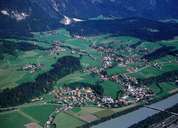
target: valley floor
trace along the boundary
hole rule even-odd
[[[142,105],[154,101],[158,101],[162,99],[178,92],[178,58],[177,54],[178,46],[178,39],[176,38],[171,40],[154,42],[144,41],[137,38],[126,36],[117,36],[113,37],[109,35],[104,35],[87,37],[75,35],[76,36],[71,36],[67,30],[61,29],[62,30],[57,30],[40,33],[34,33],[34,38],[20,39],[16,39],[8,38],[0,40],[0,48],[3,52],[0,52],[0,90],[13,89],[24,83],[35,81],[38,76],[49,71],[59,58],[66,56],[73,56],[79,58],[81,63],[82,69],[67,75],[62,78],[58,79],[52,83],[52,90],[43,94],[42,95],[31,100],[31,102],[13,107],[9,107],[13,110],[7,111],[3,111],[7,109],[6,107],[1,109],[0,117],[1,127],[6,128],[11,128],[12,126],[15,128],[29,128],[31,127],[40,128],[49,126],[54,127],[53,123],[59,128],[75,128],[112,115],[118,113],[123,113],[129,110],[129,111]],[[79,95],[67,94],[66,88],[70,88],[69,91],[84,90],[91,88],[93,93],[89,96],[87,91],[87,96]],[[84,100],[81,104],[73,102],[77,98],[83,98]],[[97,100],[91,101],[90,96],[94,96]],[[49,118],[54,116],[54,119],[48,124]],[[23,43],[22,47],[18,47],[18,43]],[[25,46],[30,45],[30,49]],[[56,94],[56,92],[60,91],[62,92]],[[11,47],[10,51],[8,51],[9,47]],[[165,52],[166,49],[170,52]]]

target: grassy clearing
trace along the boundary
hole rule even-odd
[[[57,128],[75,128],[84,124],[86,123],[82,121],[81,120],[74,117],[68,114],[64,113],[60,113],[56,116],[55,121],[55,122],[57,126]]]
[[[34,39],[36,39],[40,41],[44,41],[50,43],[54,41],[60,40],[61,41],[65,41],[71,38],[69,32],[64,29],[59,29],[61,30],[57,30],[53,32],[55,33],[51,34],[49,32],[39,33],[34,33]]]
[[[66,76],[61,79],[58,80],[56,85],[63,86],[64,84],[68,85],[67,84],[75,83],[73,82],[78,82],[84,80],[84,77],[89,74],[85,73],[77,72],[73,72],[75,73]]]
[[[150,89],[156,94],[155,98],[157,98],[161,99],[161,98],[169,95],[169,92],[177,88],[177,87],[174,83],[169,82],[165,83],[160,83],[160,87],[163,89],[161,91],[160,88],[159,88],[154,84],[150,85]]]
[[[34,106],[21,108],[20,110],[30,116],[36,120],[38,120],[42,126],[47,120],[49,115],[54,111],[57,106],[55,105],[40,105],[38,106]]]
[[[111,110],[109,109],[105,109],[107,110],[104,110],[94,113],[95,116],[99,118],[107,117],[112,115],[113,114],[115,113]]]
[[[98,77],[94,77],[88,73],[82,73],[78,71],[76,72],[75,72],[72,74],[66,76],[61,79],[59,79],[56,83],[57,86],[61,86],[71,84],[77,82],[82,83],[95,84],[96,82],[99,78]]]
[[[142,44],[137,47],[140,48],[138,47],[142,48],[146,48],[151,51],[153,51],[161,47],[161,45],[157,43],[151,42],[143,42]]]
[[[94,60],[87,56],[83,56],[81,59],[81,62],[83,67],[88,67],[86,66],[91,67],[99,67],[101,64],[101,57],[99,56],[93,56],[98,59]]]
[[[133,76],[137,78],[142,78],[146,79],[144,78],[154,77],[158,76],[162,74],[170,71],[177,70],[178,68],[178,64],[176,63],[163,63],[165,64],[161,64],[161,69],[156,68],[152,66],[150,67],[145,68],[142,70],[138,72],[129,74],[129,75]]]
[[[81,111],[74,111],[72,110],[68,111],[72,114],[74,114],[74,115],[79,117],[80,116],[91,114],[95,113],[102,110],[105,110],[101,108],[97,108],[96,106],[91,107],[93,106],[89,107],[80,107],[80,109],[76,108]]]
[[[101,84],[104,89],[104,95],[106,96],[110,96],[115,99],[117,97],[117,93],[121,88],[119,87],[121,86],[111,81],[105,81]]]
[[[24,125],[28,123],[29,123],[33,122],[16,111],[12,111],[14,112],[3,113],[3,115],[1,112],[0,117],[0,127],[3,128],[22,128],[26,127]]]
[[[83,50],[85,50],[89,49],[89,45],[92,43],[90,41],[79,39],[69,39],[71,40],[67,40],[65,43],[70,45],[73,46],[77,47]]]
[[[178,42],[178,39],[174,39],[174,40],[165,41],[161,41],[160,43],[167,46],[175,46],[178,50],[178,44],[177,46]]]
[[[127,72],[127,68],[125,67],[120,67],[116,66],[107,70],[108,75],[112,75],[116,74],[125,73]]]
[[[127,106],[117,108],[113,108],[112,111],[117,112],[121,112],[129,109],[134,108],[140,105],[140,103],[134,103],[136,104],[132,104]]]
[[[76,107],[71,110],[71,111],[75,113],[77,113],[81,111],[81,108],[80,107]]]

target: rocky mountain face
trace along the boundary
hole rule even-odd
[[[178,1],[176,0],[52,0],[55,6],[54,7],[58,9],[56,10],[60,13],[71,17],[86,18],[96,17],[102,15],[106,17],[116,17],[123,18],[137,16],[137,17],[152,18],[156,19],[169,18],[173,18],[178,17],[178,7],[175,5],[178,5]]]
[[[29,31],[40,31],[48,29],[57,27],[59,22],[58,21],[59,18],[63,18],[61,16],[56,13],[50,5],[51,5],[51,3],[47,3],[46,0],[1,0],[0,3],[0,35],[2,36],[6,36],[14,34],[15,35],[28,35],[29,33]]]
[[[18,33],[22,34],[26,34],[30,31],[39,31],[51,29],[61,26],[60,21],[67,17],[78,19],[86,19],[98,17],[105,17],[110,18],[115,17],[120,18],[137,17],[141,17],[145,18],[158,20],[159,19],[167,19],[178,18],[178,1],[176,0],[0,0],[0,35],[5,35]],[[71,23],[68,20],[67,18],[67,23]]]

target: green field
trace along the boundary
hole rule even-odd
[[[106,109],[107,110],[103,110],[95,113],[93,114],[99,118],[107,117],[113,115],[114,113],[112,110]]]
[[[137,78],[146,78],[158,76],[164,73],[171,71],[177,70],[178,68],[178,64],[176,63],[166,63],[161,65],[161,69],[156,68],[152,66],[144,68],[142,70],[135,73],[134,73],[128,74]]]
[[[100,111],[105,110],[103,108],[99,108],[95,106],[90,106],[86,107],[80,107],[80,110],[79,108],[75,108],[69,111],[70,113],[74,115],[79,117],[80,116],[86,115],[89,114],[93,114]]]
[[[160,83],[160,87],[163,89],[161,89],[154,84],[150,85],[150,89],[154,91],[153,92],[156,94],[156,98],[161,99],[161,97],[163,97],[168,96],[171,92],[172,90],[177,89],[177,86],[173,83],[169,82],[167,83]]]
[[[120,89],[121,91],[121,89],[120,85],[117,84],[111,81],[105,81],[101,83],[101,84],[104,89],[104,96],[110,96],[115,99],[117,95],[117,93]]]
[[[60,113],[56,116],[55,121],[55,122],[57,126],[57,128],[75,128],[84,124],[86,123],[82,121],[81,120],[74,117],[68,114],[64,113]]]
[[[80,83],[95,84],[97,81],[98,80],[100,79],[96,76],[93,76],[88,73],[74,72],[75,73],[66,76],[56,82],[57,87],[58,86],[61,86],[70,84],[74,83],[78,82],[76,83]]]
[[[52,42],[53,41],[58,41],[56,40],[65,41],[71,38],[70,34],[69,36],[69,31],[68,33],[65,29],[62,29],[54,31],[56,33],[52,35],[47,32],[41,33],[34,33],[34,37],[32,38],[39,40],[41,42],[46,42],[47,44]]]
[[[108,75],[112,75],[116,74],[127,73],[127,71],[126,67],[122,67],[116,66],[107,70]]]
[[[160,43],[164,45],[171,46],[175,46],[177,49],[178,47],[177,43],[178,45],[178,39],[175,38],[175,39],[167,41],[161,41]]]
[[[54,109],[58,106],[52,105],[41,105],[39,106],[25,107],[20,109],[20,111],[21,111],[30,116],[34,119],[38,121],[40,121],[38,122],[42,125],[47,121],[50,114],[56,110]]]
[[[25,126],[25,124],[33,122],[33,121],[27,118],[22,115],[17,111],[13,111],[15,112],[1,113],[0,116],[0,127],[3,128],[13,128],[11,127],[16,128],[25,128],[24,124]]]

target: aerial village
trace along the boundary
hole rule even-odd
[[[138,83],[137,79],[135,77],[131,77],[126,74],[115,74],[111,76],[107,75],[106,69],[113,67],[113,64],[116,63],[119,65],[125,66],[130,63],[132,63],[136,61],[142,61],[144,65],[148,64],[147,60],[142,59],[137,56],[133,55],[134,56],[125,57],[121,55],[117,55],[114,50],[116,49],[93,45],[91,47],[99,52],[103,52],[102,66],[100,68],[96,67],[89,67],[82,70],[85,72],[93,73],[99,76],[101,80],[105,81],[106,80],[110,80],[123,86],[124,95],[121,97],[116,98],[118,99],[112,99],[111,97],[101,96],[100,96],[94,92],[95,91],[90,88],[78,88],[72,89],[68,87],[66,88],[61,88],[53,90],[53,93],[58,103],[65,103],[66,105],[71,107],[83,105],[90,103],[96,104],[99,107],[118,107],[122,105],[126,105],[138,102],[142,100],[146,100],[150,98],[154,95],[149,88],[143,85],[139,86]],[[65,51],[65,49],[61,42],[54,42],[53,46],[50,50],[50,54],[58,54],[61,52]],[[78,53],[81,55],[82,50],[78,49],[72,49],[71,53],[75,54]],[[137,69],[132,68],[128,68],[128,72],[133,72],[137,70]],[[84,50],[82,55],[87,55]],[[146,49],[145,52],[149,52]],[[159,66],[156,63],[155,66]],[[75,37],[78,38],[78,36]]]
[[[91,65],[84,66],[81,72],[85,72],[91,74],[97,75],[101,81],[111,81],[119,85],[121,85],[122,89],[122,94],[117,96],[115,99],[110,96],[100,95],[94,90],[91,87],[83,86],[72,88],[67,86],[63,87],[54,88],[50,93],[55,99],[53,102],[60,105],[60,108],[56,108],[55,112],[50,115],[43,128],[50,128],[55,126],[54,120],[57,113],[66,111],[70,110],[75,107],[88,106],[92,105],[96,106],[100,108],[117,108],[137,103],[141,101],[146,102],[153,99],[155,94],[145,85],[141,85],[135,77],[128,75],[130,73],[138,72],[140,68],[144,67],[151,66],[161,71],[161,65],[156,62],[155,63],[151,63],[145,59],[140,56],[145,55],[151,52],[146,48],[133,48],[129,46],[125,46],[121,45],[119,48],[109,47],[101,45],[97,45],[93,44],[89,46],[89,47],[101,54],[101,64],[99,67],[95,66],[89,66]],[[54,41],[49,49],[46,49],[50,56],[57,56],[67,51],[74,55],[78,55],[79,57],[86,56],[90,57],[94,62],[97,59],[85,50],[67,45],[60,41]],[[30,64],[26,64],[21,67],[21,69],[30,73],[34,73],[42,68],[43,68],[43,64],[37,63],[37,64],[34,63]],[[115,67],[115,66],[124,67],[126,68],[128,73],[123,73],[118,73],[110,75],[107,72],[108,69]],[[31,100],[32,102],[39,101],[43,100],[43,98],[36,98]],[[74,36],[74,38],[79,39],[85,40],[85,37],[79,36]],[[136,61],[139,65],[132,67],[127,65],[136,63]],[[119,53],[127,52],[127,55],[119,54]],[[52,34],[54,33],[49,33]]]
[[[126,106],[132,104],[142,101],[146,102],[152,99],[154,95],[154,94],[148,87],[143,85],[139,85],[139,84],[136,78],[130,76],[125,73],[121,74],[108,75],[106,70],[116,65],[116,64],[120,66],[127,66],[127,64],[133,63],[137,61],[141,61],[142,62],[140,66],[140,67],[145,66],[149,64],[145,59],[143,59],[136,55],[132,55],[128,56],[119,55],[114,51],[117,51],[113,48],[109,48],[100,46],[92,45],[93,46],[89,46],[99,52],[102,52],[102,63],[101,67],[86,67],[81,71],[85,72],[92,73],[98,76],[102,81],[106,81],[109,80],[114,82],[122,86],[123,95],[118,97],[114,99],[110,96],[106,96],[97,94],[92,88],[83,86],[74,88],[66,87],[55,88],[51,93],[55,98],[55,103],[60,104],[61,104],[62,107],[56,109],[56,113],[58,113],[62,111],[67,111],[75,107],[85,106],[90,105],[94,105],[101,108],[117,108],[122,106]],[[54,42],[51,49],[50,50],[50,55],[54,54],[58,55],[62,52],[64,52],[67,48],[71,50],[71,54],[76,54],[85,56],[85,55],[90,57],[94,60],[96,59],[93,57],[85,51],[83,51],[79,49],[64,46],[62,42]],[[55,124],[54,123],[53,121],[55,117],[52,116],[54,115],[50,115],[48,120],[45,125],[46,128],[50,127]],[[137,71],[139,67],[137,68],[127,68],[128,72],[133,72]],[[138,49],[142,52],[148,53],[148,49]],[[160,67],[156,62],[153,66],[157,67],[155,68],[160,68]],[[128,51],[132,49],[127,47],[127,51]],[[78,36],[75,38],[79,38]]]
[[[31,64],[25,64],[22,68],[21,70],[26,71],[32,74],[32,73],[36,73],[35,72],[40,70],[43,66],[43,64],[38,64],[40,63],[37,64],[33,63]]]

